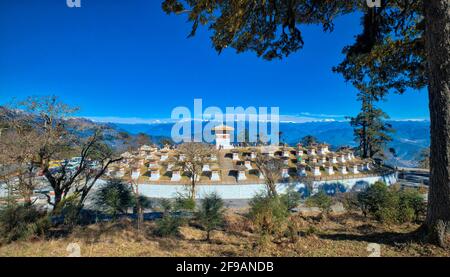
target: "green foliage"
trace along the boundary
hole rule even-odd
[[[210,232],[215,229],[219,227],[223,224],[224,220],[224,212],[225,212],[223,200],[215,193],[205,196],[201,201],[201,205],[196,213],[196,217],[199,222],[203,227],[206,230],[207,234],[206,240],[210,241]]]
[[[377,220],[381,222],[396,223],[401,223],[419,220],[419,217],[423,215],[425,211],[425,202],[421,195],[416,190],[396,190],[390,189],[382,182],[377,182],[358,195],[358,200],[362,210],[365,215],[372,215]]]
[[[354,192],[344,192],[346,193],[342,193],[337,196],[337,201],[341,202],[346,210],[349,211],[353,211],[361,209],[358,201],[358,193]]]
[[[266,237],[272,235],[279,235],[285,231],[289,212],[285,204],[281,201],[279,197],[270,197],[265,194],[258,194],[251,199],[250,203],[250,210],[248,215],[261,238]]]
[[[158,205],[160,210],[161,210],[165,213],[166,213],[170,212],[173,208],[174,206],[171,200],[169,199],[167,199],[163,198],[165,199],[160,199]]]
[[[176,236],[179,234],[179,227],[184,224],[184,220],[181,218],[173,215],[173,210],[175,206],[173,202],[169,199],[161,199],[159,202],[159,206],[163,213],[163,218],[156,220],[156,227],[154,231],[155,235],[163,237]]]
[[[281,202],[286,206],[288,210],[291,210],[297,207],[300,203],[301,199],[301,195],[299,192],[295,191],[293,187],[289,187],[285,194],[282,194],[280,197]]]
[[[154,231],[155,235],[163,237],[176,236],[179,234],[179,228],[182,224],[182,221],[178,218],[174,216],[169,213],[165,213],[162,218],[156,221],[156,227]]]
[[[161,138],[159,142],[160,145],[163,146],[173,146],[174,144],[173,140],[169,138]]]
[[[409,87],[416,89],[423,87],[426,83],[425,47],[423,35],[424,27],[423,1],[384,1],[382,9],[368,9],[363,15],[362,25],[363,25],[362,33],[358,35],[354,44],[345,48],[343,52],[346,56],[343,62],[333,70],[342,74],[346,80],[352,82],[355,86],[362,85],[373,88],[381,97],[390,91],[402,93]]]
[[[0,235],[2,240],[7,243],[18,240],[28,239],[33,236],[37,236],[44,235],[46,231],[50,228],[51,224],[49,217],[44,213],[37,211],[33,206],[25,205],[12,205],[6,207],[0,211]]]
[[[128,208],[133,206],[134,202],[134,197],[131,189],[129,185],[124,183],[120,180],[110,180],[103,186],[97,191],[96,196],[95,203],[100,209],[113,217],[113,219],[116,219],[118,215],[125,214]]]
[[[208,25],[208,29],[212,31],[211,39],[214,47],[219,53],[224,49],[230,47],[235,48],[238,53],[245,51],[252,51],[268,60],[285,56],[302,48],[304,43],[301,32],[298,28],[298,24],[320,24],[326,32],[333,29],[332,19],[340,13],[345,13],[353,9],[353,5],[344,1],[335,1],[332,6],[328,1],[307,1],[308,5],[303,1],[238,1],[230,3],[229,1],[187,1],[165,0],[161,6],[166,13],[188,13],[188,20],[193,23],[190,36],[194,36],[199,25]]]
[[[398,192],[399,196],[399,221],[402,222],[419,221],[420,217],[424,216],[426,212],[426,204],[422,195],[417,190],[409,189]]]
[[[375,214],[375,218],[379,221],[385,223],[396,223],[399,221],[397,221],[399,214],[399,212],[395,210],[395,205],[396,207],[395,203],[393,206],[382,206],[379,211]]]
[[[407,87],[418,89],[426,84],[425,46],[423,36],[424,26],[423,1],[383,1],[382,8],[369,8],[364,1],[258,1],[249,3],[242,1],[231,5],[226,1],[187,1],[165,0],[161,6],[166,13],[187,13],[192,25],[191,35],[195,35],[198,26],[206,24],[211,32],[211,40],[215,49],[220,53],[223,49],[231,47],[236,49],[238,53],[251,51],[268,60],[285,57],[294,52],[302,49],[304,43],[300,29],[301,24],[322,24],[324,31],[333,30],[333,20],[339,15],[357,11],[362,15],[362,33],[356,37],[354,44],[344,48],[343,53],[345,57],[344,61],[334,69],[355,85],[367,85],[384,94],[391,90],[403,93]]]
[[[142,195],[139,195],[138,200],[140,204],[142,209],[149,209],[153,207],[153,203],[150,198],[147,197]],[[136,207],[136,201],[134,197],[132,200],[133,206]]]
[[[383,150],[388,142],[392,140],[389,134],[393,131],[392,126],[384,121],[390,117],[379,108],[375,106],[376,102],[382,100],[391,91],[403,93],[408,87],[418,89],[426,85],[424,40],[422,36],[423,32],[423,1],[385,1],[382,8],[378,9],[370,8],[364,12],[362,22],[363,28],[362,33],[358,35],[354,44],[343,49],[346,58],[341,64],[333,69],[336,72],[340,73],[359,90],[358,98],[361,102],[361,112],[355,117],[351,118],[351,124],[354,128],[354,136],[359,145],[359,154],[364,158],[373,157],[377,155],[383,156]]]
[[[95,141],[87,153],[86,158],[95,161],[102,161],[109,157],[113,156],[114,152],[114,150],[105,142],[105,138],[104,134],[99,131],[98,132],[98,141]]]
[[[196,206],[196,204],[195,199],[193,199],[187,194],[180,194],[182,193],[178,194],[176,198],[175,197],[174,209],[178,211],[194,211]]]
[[[321,210],[322,214],[322,215],[325,219],[329,213],[330,211],[331,213],[331,207],[333,203],[333,198],[329,196],[322,190],[317,193],[313,195],[306,200],[306,205],[310,207],[317,207]]]
[[[386,184],[382,182],[377,182],[369,187],[358,195],[358,199],[361,208],[365,216],[368,214],[370,214],[378,220],[383,222],[388,221],[392,221],[396,218],[392,211],[397,205],[397,200],[393,194],[389,190]]]
[[[162,9],[169,14],[187,14],[188,21],[193,23],[190,36],[194,36],[199,25],[206,25],[212,33],[210,37],[214,48],[220,53],[223,49],[231,47],[236,49],[237,53],[251,51],[268,60],[284,57],[302,48],[304,44],[302,34],[299,29],[300,25],[322,24],[324,31],[333,30],[333,20],[341,15],[351,13],[361,15],[362,32],[357,36],[353,44],[343,49],[344,61],[332,70],[342,74],[345,79],[359,89],[363,87],[369,88],[381,98],[390,92],[404,93],[409,87],[417,90],[429,85],[430,95],[435,96],[430,103],[431,118],[436,127],[431,129],[432,144],[438,145],[446,135],[441,130],[448,130],[448,97],[447,60],[448,46],[445,39],[448,35],[445,22],[448,18],[448,1],[381,1],[381,7],[368,7],[366,1],[280,1],[197,1],[166,0],[162,4]],[[429,221],[426,225],[432,225],[431,230],[436,230],[437,223],[433,219],[441,218],[449,208],[449,204],[432,194],[429,200],[430,206],[435,207],[429,210]],[[437,151],[433,157],[437,165],[448,156],[448,148],[443,147],[443,151]],[[446,186],[446,180],[431,183],[437,190]],[[432,171],[432,179],[439,180],[438,176]],[[442,246],[443,237],[440,233],[439,240]]]
[[[306,135],[308,136],[304,136],[301,140],[300,143],[305,146],[310,146],[314,144],[319,143],[318,139],[315,137],[311,135]]]
[[[63,224],[69,227],[72,227],[79,223],[80,217],[79,218],[80,212],[80,202],[78,194],[74,194],[62,199],[55,208],[52,213],[55,215],[63,216],[64,220]]]
[[[361,111],[356,117],[352,117],[350,121],[351,126],[354,128],[354,137],[359,145],[358,150],[359,155],[363,158],[371,158],[378,154],[382,156],[387,142],[391,141],[392,139],[389,135],[389,133],[393,132],[392,125],[384,121],[385,119],[389,119],[389,116],[380,109],[375,106],[375,102],[379,100],[378,92],[371,89],[360,86],[359,88],[358,99],[361,103]]]

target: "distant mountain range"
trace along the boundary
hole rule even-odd
[[[395,148],[398,157],[388,156],[388,162],[398,166],[413,167],[417,166],[421,151],[430,145],[430,121],[389,121],[396,131],[392,136],[394,140],[388,144],[387,148]],[[279,130],[282,132],[281,141],[293,145],[297,144],[301,138],[307,135],[315,136],[319,141],[329,143],[333,149],[342,146],[356,146],[353,135],[353,130],[349,123],[345,121],[318,121],[316,122],[292,123],[280,123]],[[158,143],[163,138],[170,138],[173,124],[168,122],[160,123],[138,124],[112,123],[97,123],[84,118],[71,118],[67,120],[68,125],[80,129],[93,127],[100,125],[110,127],[105,130],[106,134],[110,139],[109,144],[116,149],[120,150],[126,147],[121,140],[117,140],[117,135],[121,132],[125,132],[133,136],[139,133],[144,133],[150,136],[153,142]],[[24,113],[20,111],[12,111],[0,106],[0,113],[9,114],[15,116],[24,116]],[[2,119],[0,116],[0,128],[2,124]],[[84,135],[80,131],[80,137]]]
[[[396,132],[392,135],[393,141],[389,143],[388,147],[394,148],[397,153],[397,158],[389,157],[388,162],[399,166],[416,167],[422,149],[428,147],[430,143],[429,129],[430,125],[429,121],[390,121]],[[353,130],[349,123],[344,121],[331,121],[327,122],[321,121],[319,122],[291,123],[280,123],[280,130],[282,134],[281,140],[291,145],[295,145],[303,137],[307,135],[312,135],[316,137],[321,141],[329,144],[335,148],[345,145],[356,146],[353,135]],[[133,134],[145,133],[156,139],[164,137],[170,137],[173,123],[134,124],[110,123],[109,125],[115,129]]]

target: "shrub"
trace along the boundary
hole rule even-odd
[[[174,209],[180,211],[191,211],[195,210],[196,204],[195,200],[190,197],[189,195],[179,194],[178,194],[175,200]]]
[[[161,199],[159,202],[160,209],[163,211],[163,218],[156,220],[156,227],[154,231],[154,234],[161,237],[176,236],[179,234],[179,228],[183,223],[182,218],[177,217],[172,214],[174,206],[174,204],[171,200],[167,199]]]
[[[51,222],[47,215],[36,210],[33,206],[27,205],[10,205],[0,211],[0,234],[2,239],[7,243],[18,240],[27,239],[33,236],[37,236],[44,235],[46,231],[50,228]]]
[[[386,213],[388,208],[393,206],[395,200],[389,190],[386,184],[382,182],[376,182],[358,195],[358,201],[360,205],[362,211],[364,215],[370,214],[374,216],[377,220],[382,221],[386,219],[391,217],[387,215],[385,217],[384,213]]]
[[[294,243],[298,241],[300,228],[303,226],[302,221],[299,217],[295,216],[290,216],[288,220],[287,229],[287,236],[289,237],[291,242]]]
[[[426,205],[424,199],[418,190],[408,189],[399,192],[399,215],[398,219],[400,222],[404,222],[419,221],[420,217],[425,215],[426,209]]]
[[[206,196],[201,200],[201,204],[199,209],[196,214],[196,218],[197,218],[199,222],[207,232],[206,239],[208,242],[210,239],[210,232],[223,224],[224,220],[224,201],[215,193]]]
[[[53,215],[59,215],[63,217],[63,221],[62,223],[66,226],[70,228],[73,228],[80,220],[80,213],[79,198],[77,194],[73,194],[61,200],[58,205],[57,205],[53,211]]]
[[[291,210],[297,207],[300,203],[301,198],[301,194],[293,189],[292,187],[289,187],[285,194],[283,194],[281,195],[281,199],[282,203],[286,206],[288,210]]]
[[[286,228],[287,219],[289,214],[288,210],[284,203],[281,201],[279,197],[270,197],[265,194],[259,194],[254,197],[250,202],[250,210],[248,215],[252,222],[256,230],[260,236],[261,241],[266,241],[267,237],[271,235],[279,235],[283,233]]]
[[[377,220],[381,222],[388,223],[393,223],[397,222],[398,216],[399,215],[398,211],[396,211],[394,207],[390,206],[385,206],[387,207],[381,207],[374,215],[376,219]]]
[[[140,194],[137,200],[135,195],[134,194],[131,203],[131,205],[133,209],[133,213],[135,214],[139,214],[137,201],[139,201],[142,213],[143,213],[145,209],[148,209],[153,208],[153,201],[148,197],[141,195]]]
[[[173,204],[171,200],[167,199],[160,199],[158,205],[160,210],[161,210],[165,213],[169,213],[173,208],[174,205]]]
[[[140,195],[138,199],[140,203],[142,209],[149,209],[153,207],[153,203],[150,198],[142,195]],[[133,201],[133,206],[136,207],[135,198],[133,198],[132,203]]]
[[[365,215],[369,214],[375,217],[375,219],[381,222],[400,223],[416,221],[424,214],[426,208],[424,200],[418,191],[414,190],[403,190],[389,189],[383,182],[376,182],[375,184],[369,187],[358,195],[358,200],[364,214]]]
[[[165,214],[164,214],[162,218],[156,221],[156,227],[155,232],[154,230],[155,235],[163,237],[173,236],[177,236],[179,233],[179,228],[182,224],[182,223],[179,218],[175,217],[169,213]]]
[[[361,209],[358,201],[358,193],[354,192],[344,192],[346,193],[339,194],[337,197],[337,201],[340,201],[343,205],[346,211],[353,211]]]
[[[317,207],[320,209],[321,213],[323,219],[326,219],[328,215],[331,211],[331,207],[333,203],[333,199],[329,196],[323,191],[322,190],[310,197],[306,200],[306,205],[310,207]]]
[[[115,221],[118,215],[126,214],[128,208],[133,206],[135,201],[130,186],[126,184],[119,180],[112,180],[100,188],[96,194],[95,204],[103,211],[108,214],[112,216]]]

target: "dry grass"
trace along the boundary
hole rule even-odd
[[[252,231],[251,224],[241,215],[234,212],[227,214],[225,230],[213,231],[211,243],[205,241],[205,232],[192,226],[185,226],[180,229],[180,236],[171,238],[161,238],[153,235],[154,223],[148,222],[140,232],[136,231],[132,222],[125,220],[119,222],[97,224],[75,229],[70,235],[61,238],[45,239],[36,239],[24,242],[17,242],[0,246],[0,256],[65,256],[69,254],[66,249],[69,243],[78,243],[81,248],[81,255],[90,257],[97,256],[271,256],[369,256],[367,248],[369,243],[380,243],[382,256],[450,256],[450,251],[430,245],[412,242],[409,233],[417,229],[418,225],[410,224],[390,226],[381,224],[364,218],[358,214],[344,214],[331,216],[329,220],[322,222],[315,214],[305,215],[296,214],[292,216],[291,221],[295,223],[299,235],[296,242],[292,242],[290,237],[275,238],[261,250],[256,243],[258,238]]]

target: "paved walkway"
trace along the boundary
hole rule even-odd
[[[233,169],[234,165],[232,159],[228,157],[225,157],[226,151],[220,149],[218,157],[219,163],[221,166],[221,183],[232,184],[238,183],[237,182],[236,177],[229,174],[229,170]]]

